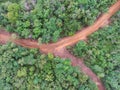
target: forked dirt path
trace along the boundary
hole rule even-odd
[[[45,44],[39,45],[37,41],[28,39],[14,39],[12,38],[12,34],[8,32],[7,32],[4,30],[0,30],[0,43],[2,44],[6,44],[8,42],[13,42],[24,47],[31,48],[37,48],[42,52],[48,54],[46,53],[51,53],[62,58],[69,58],[71,60],[71,64],[74,66],[78,66],[83,72],[84,73],[90,77],[97,86],[99,90],[105,90],[105,88],[100,79],[93,73],[91,69],[86,66],[83,61],[84,60],[75,57],[66,50],[66,46],[74,45],[76,43],[80,40],[83,40],[87,38],[87,36],[98,30],[99,28],[103,27],[110,18],[110,17],[116,13],[120,8],[120,0],[118,0],[115,4],[110,7],[107,13],[103,14],[94,24],[82,30],[74,35],[73,36],[64,38],[55,43],[47,44]]]

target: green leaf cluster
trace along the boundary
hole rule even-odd
[[[8,9],[7,16],[8,20],[12,23],[14,23],[18,20],[20,7],[19,4],[15,3],[11,3],[13,4],[8,5],[7,11]]]

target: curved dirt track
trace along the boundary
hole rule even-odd
[[[101,16],[94,24],[88,27],[77,33],[73,36],[64,38],[55,43],[49,44],[45,44],[39,45],[37,41],[33,40],[25,39],[14,39],[12,38],[12,34],[3,30],[0,30],[0,43],[3,44],[7,43],[8,42],[13,42],[24,47],[31,48],[36,48],[40,49],[41,52],[46,53],[52,53],[56,56],[58,56],[62,58],[70,58],[71,62],[73,66],[77,66],[80,67],[80,68],[83,72],[84,73],[88,75],[95,83],[97,86],[99,90],[105,90],[105,89],[102,83],[98,77],[86,66],[85,65],[83,61],[84,60],[79,59],[75,57],[66,50],[66,46],[73,45],[79,41],[79,40],[83,40],[87,38],[87,36],[98,30],[99,28],[104,26],[104,25],[110,18],[115,13],[120,9],[120,0],[117,0],[119,1],[114,4],[114,5],[110,7],[109,11]]]
[[[87,36],[98,30],[100,28],[104,26],[104,23],[105,25],[107,21],[108,23],[108,21],[112,15],[114,15],[120,8],[120,0],[117,0],[119,1],[112,6],[110,8],[107,13],[103,14],[94,24],[84,29],[72,36],[64,38],[56,43],[46,45],[45,43],[45,45],[41,45],[40,47],[42,51],[47,52],[52,52],[55,50],[53,49],[58,49],[63,48],[70,45],[74,45],[76,43],[80,40],[83,40],[87,38]],[[48,47],[51,46],[51,48]],[[44,48],[45,46],[45,50]]]

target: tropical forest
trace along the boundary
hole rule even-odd
[[[0,90],[120,90],[120,0],[0,0]]]

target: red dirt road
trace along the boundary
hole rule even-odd
[[[0,43],[3,44],[7,43],[10,39],[11,35],[12,34],[10,34],[4,30],[0,30]]]
[[[47,54],[47,53],[51,53],[62,58],[68,58],[70,59],[73,66],[77,66],[80,67],[81,70],[92,79],[97,86],[99,90],[105,90],[105,88],[100,79],[92,72],[90,68],[89,68],[84,64],[83,60],[79,59],[75,57],[66,50],[66,46],[74,45],[76,43],[80,40],[86,39],[88,35],[89,35],[98,30],[99,28],[104,26],[104,24],[106,24],[112,15],[114,15],[120,8],[120,0],[118,0],[114,5],[110,7],[109,11],[101,16],[94,24],[86,28],[81,31],[70,37],[67,37],[62,39],[55,43],[49,44],[45,44],[39,45],[37,41],[33,40],[25,39],[14,39],[12,38],[12,34],[7,32],[3,30],[0,30],[0,43],[2,44],[6,44],[8,42],[13,42],[24,47],[31,48],[36,48],[40,49],[40,51]]]

